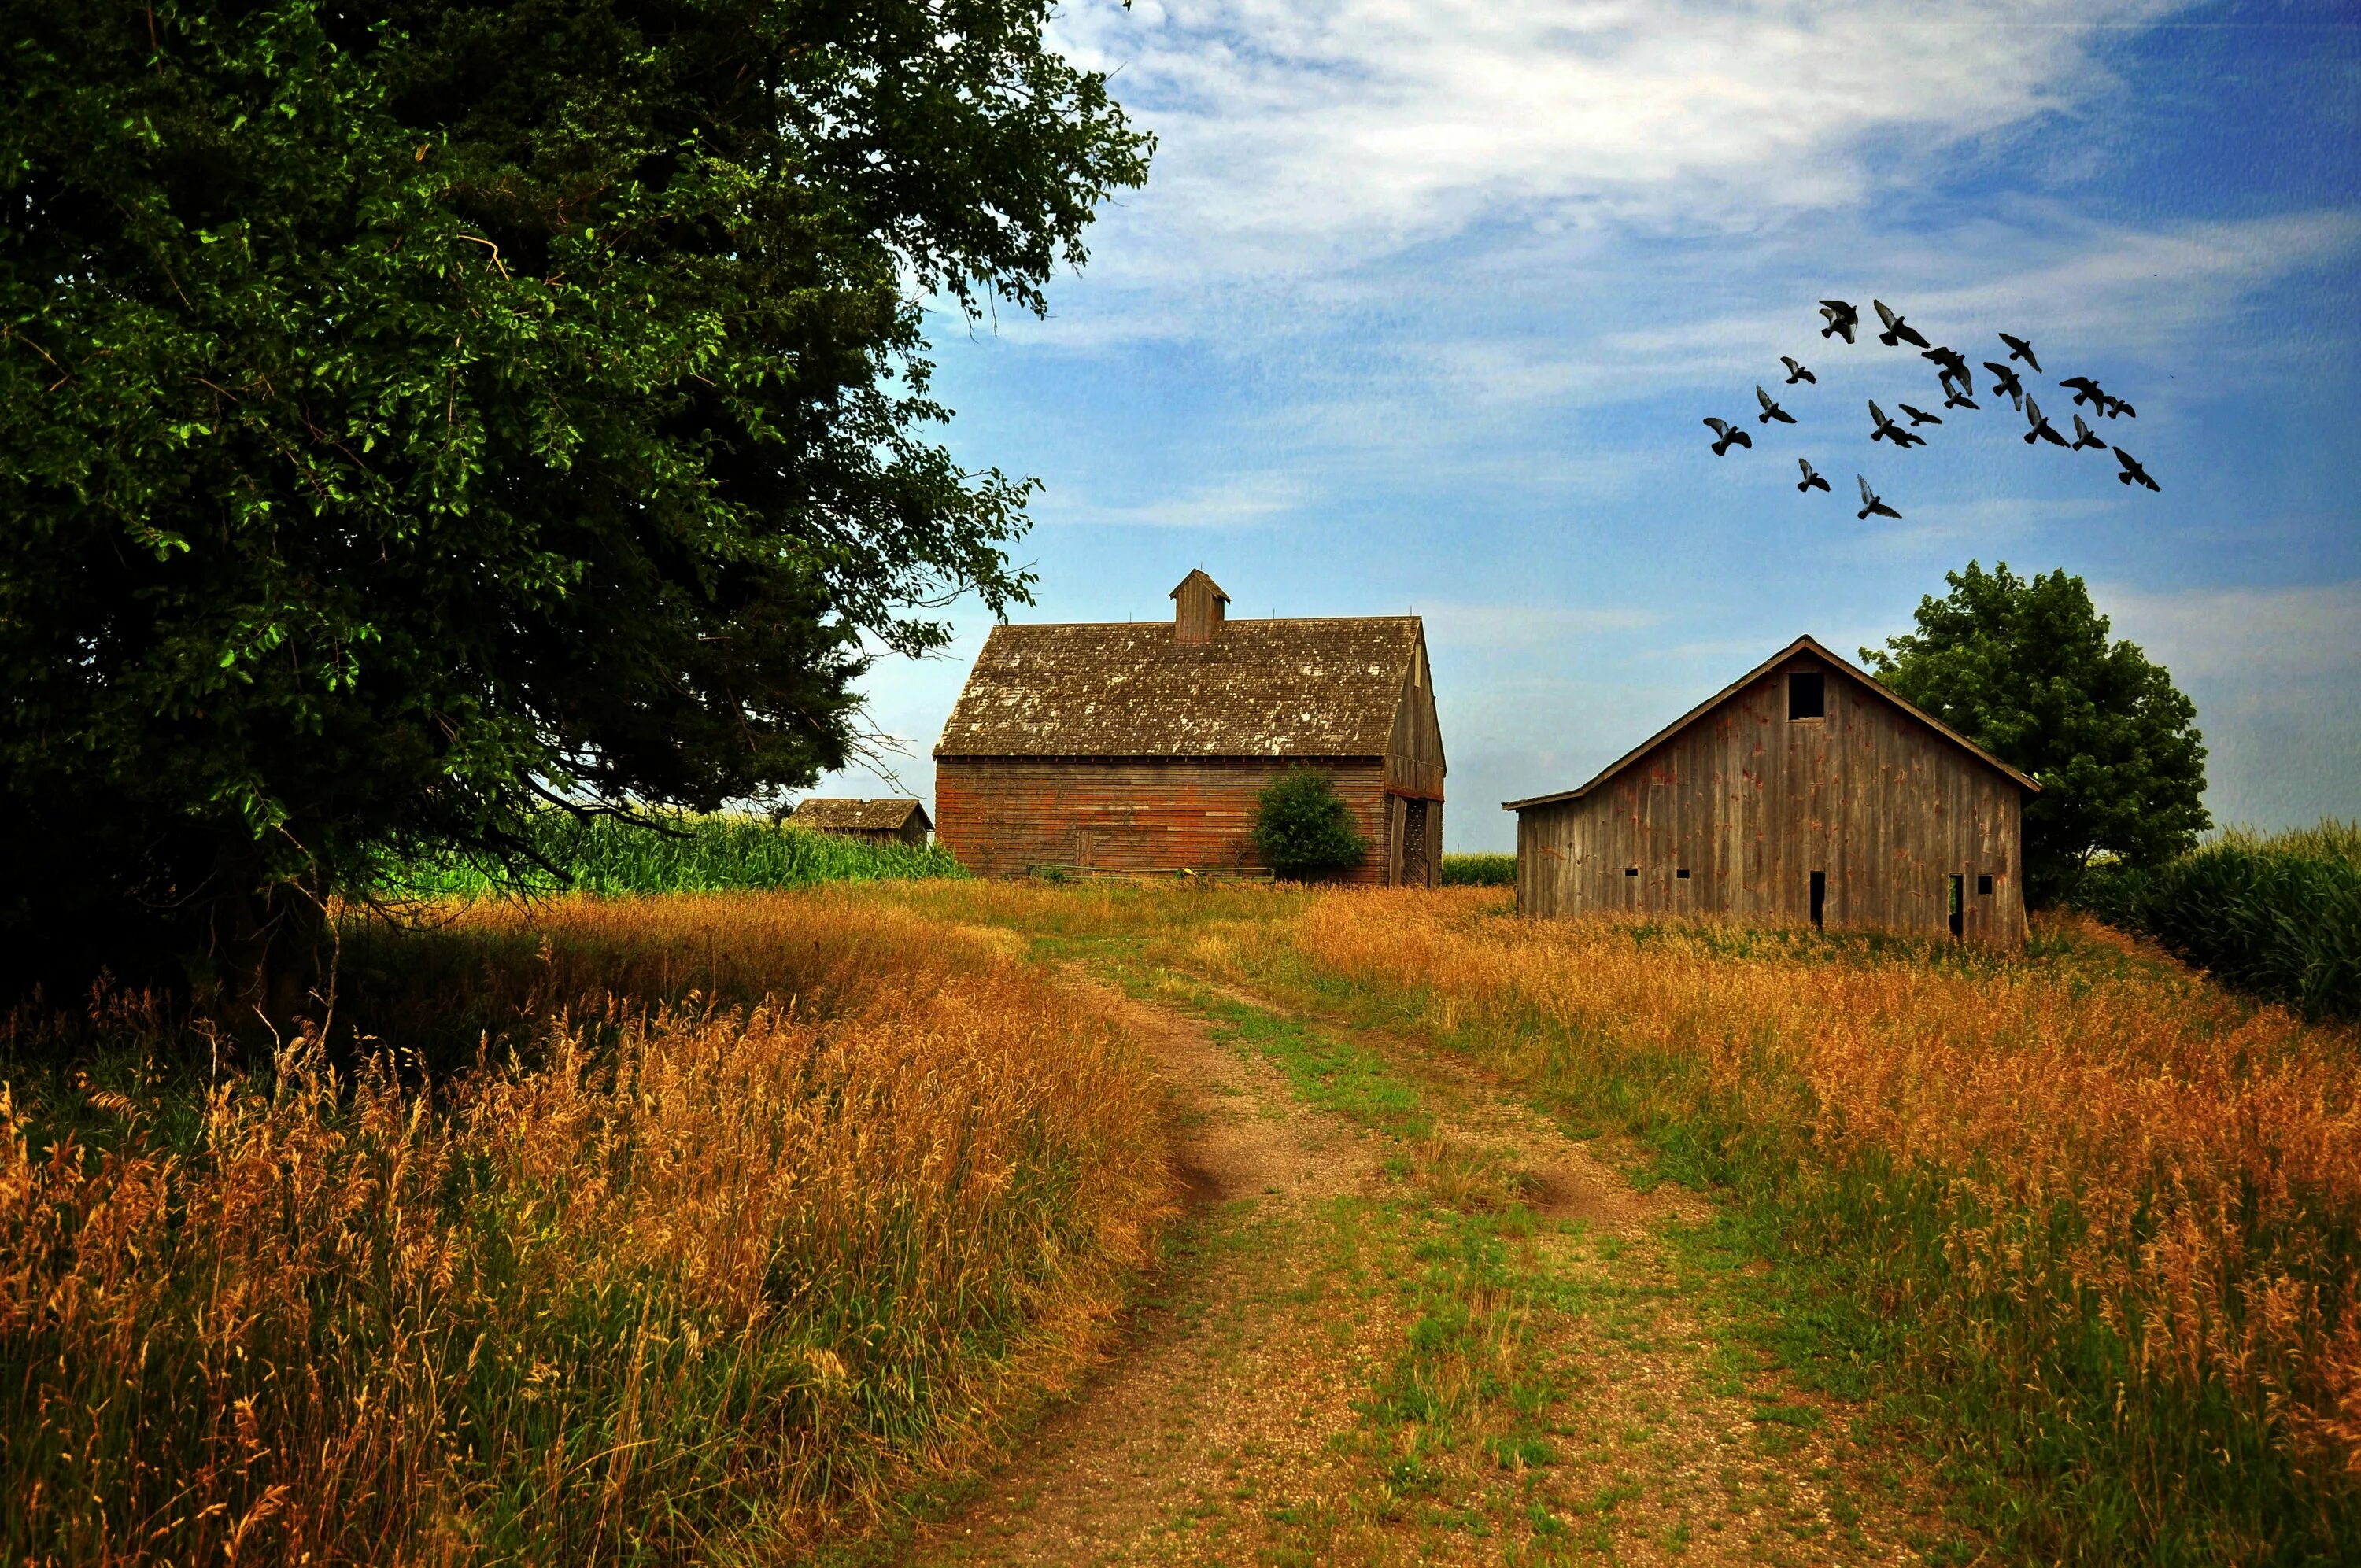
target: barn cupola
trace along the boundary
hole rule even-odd
[[[1175,601],[1175,642],[1205,644],[1214,640],[1224,619],[1224,608],[1229,597],[1201,569],[1193,569],[1170,594]]]

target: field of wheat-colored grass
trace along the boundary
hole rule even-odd
[[[1664,1172],[1721,1189],[1890,1333],[1946,1442],[1999,1490],[1990,1502],[2006,1538],[2042,1555],[2149,1562],[2329,1561],[2361,1551],[2361,1038],[2228,993],[2081,916],[2043,917],[2027,957],[2010,959],[1941,944],[1717,927],[1524,921],[1494,892],[1043,890],[965,883],[928,898],[1064,941],[1116,941],[1127,954],[1257,988],[1299,1005],[1351,1012],[1429,1034],[1579,1122],[1640,1135]]]
[[[910,911],[829,893],[476,907],[437,933],[347,942],[343,1014],[378,1030],[379,1049],[298,1038],[270,1065],[197,1083],[185,1034],[151,1002],[101,996],[92,1015],[20,1013],[7,1022],[0,1152],[0,1555],[21,1563],[733,1560],[772,1556],[868,1519],[901,1486],[970,1460],[1010,1412],[1070,1376],[1140,1263],[1170,1197],[1158,1092],[1129,1041],[1108,1021],[984,938]],[[432,1063],[402,1046],[404,1027],[497,1042],[474,1064]]]

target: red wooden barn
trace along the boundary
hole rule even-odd
[[[1201,570],[1175,587],[1172,622],[1004,625],[993,630],[937,745],[937,839],[979,874],[1014,875],[1042,868],[1130,873],[1250,869],[1260,863],[1248,839],[1259,789],[1286,766],[1304,762],[1327,772],[1373,846],[1352,883],[1433,886],[1439,878],[1445,766],[1421,620],[1417,616],[1228,620],[1225,594]]]

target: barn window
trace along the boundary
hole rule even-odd
[[[1793,720],[1825,718],[1825,676],[1822,672],[1792,672],[1788,677],[1788,719]]]
[[[1814,871],[1809,873],[1809,914],[1812,926],[1817,928],[1823,927],[1825,923],[1826,885],[1826,874],[1824,871]]]
[[[1631,866],[1626,868],[1625,874],[1628,878],[1636,878],[1640,872],[1636,866]]]
[[[1678,868],[1675,873],[1676,879],[1685,880],[1690,878],[1690,871],[1686,868]]]
[[[1982,873],[1977,877],[1977,891],[1980,895],[1991,895],[1993,891],[1993,876],[1989,873]]]

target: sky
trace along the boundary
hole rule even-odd
[[[1103,211],[1085,266],[1053,283],[1048,318],[936,316],[937,391],[958,412],[942,437],[961,463],[1040,480],[1020,556],[1040,577],[1027,621],[1169,619],[1169,590],[1193,566],[1222,583],[1235,617],[1419,613],[1424,617],[1448,758],[1446,847],[1461,852],[1513,847],[1506,800],[1572,786],[1802,632],[1846,652],[1909,630],[1917,602],[1969,561],[2081,576],[2115,630],[2165,665],[2199,707],[2215,819],[2272,828],[2361,814],[2361,7],[1960,1],[1943,7],[1828,0],[1763,5],[1417,0],[1068,0],[1053,33],[1159,141],[1148,183]],[[2032,391],[2071,439],[2066,375],[2090,374],[2137,412],[2097,426],[2159,479],[2161,494],[2117,483],[2112,455],[2024,444],[2025,422],[1975,369],[1981,411],[1947,411],[1915,351],[1822,339],[1817,300],[1885,301],[1974,362],[2005,357],[1998,330],[2031,338],[2045,371]],[[815,794],[933,793],[929,752],[992,620],[971,600],[943,656],[880,660],[864,681],[871,725],[902,754],[823,781]],[[1926,447],[1897,454],[1869,440],[1868,398],[1941,413]],[[1743,422],[1757,444],[1717,459],[1705,414]],[[1857,473],[1904,515],[1858,521]],[[1758,423],[1758,382],[1797,417],[1794,428]],[[1828,477],[1835,494],[1796,492],[1798,455]],[[1784,388],[1783,353],[1811,366],[1819,382]]]

